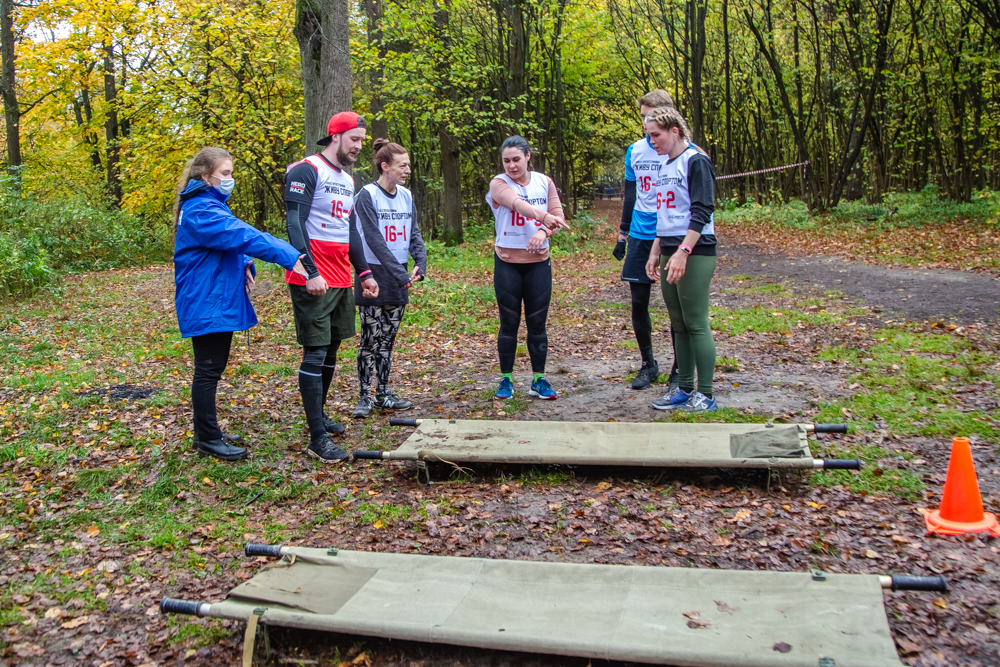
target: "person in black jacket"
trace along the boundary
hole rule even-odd
[[[357,356],[359,379],[359,400],[353,414],[358,417],[368,417],[373,407],[386,410],[405,410],[413,405],[388,389],[394,343],[408,300],[408,291],[414,282],[423,280],[427,266],[427,255],[418,224],[416,210],[411,192],[403,186],[411,170],[409,155],[401,145],[379,138],[374,141],[374,164],[379,175],[378,180],[363,187],[356,199],[356,222],[368,266],[380,288],[378,296],[372,298],[365,295],[359,277],[355,281],[355,300],[359,310],[361,330]],[[374,378],[377,383],[374,403],[369,393]],[[410,256],[415,260],[413,270],[407,270]]]

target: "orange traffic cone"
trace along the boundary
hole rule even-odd
[[[1000,538],[1000,525],[995,515],[984,511],[968,438],[953,438],[953,444],[940,510],[921,509],[929,533],[937,533],[945,535],[955,535],[978,532],[987,532]]]

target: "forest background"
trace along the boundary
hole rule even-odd
[[[238,186],[230,202],[237,215],[263,229],[283,235],[282,188],[285,166],[315,149],[318,111],[308,118],[309,94],[324,85],[340,89],[335,98],[370,118],[370,135],[391,137],[410,149],[414,168],[412,182],[425,235],[450,245],[487,234],[490,217],[481,197],[499,166],[498,145],[509,134],[525,134],[535,147],[534,168],[552,175],[572,215],[585,210],[599,188],[622,186],[624,149],[640,134],[636,97],[657,86],[669,90],[693,127],[696,142],[710,153],[721,175],[808,161],[810,166],[720,182],[719,213],[806,226],[841,216],[877,225],[886,220],[970,218],[996,226],[1000,58],[1000,14],[984,0],[416,0],[404,3],[381,0],[168,1],[104,0],[0,0],[6,175],[0,186],[0,296],[30,295],[64,271],[100,269],[169,257],[173,188],[182,165],[203,145],[224,145],[236,157]],[[360,185],[373,179],[367,153],[354,171]]]

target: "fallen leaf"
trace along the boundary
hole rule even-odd
[[[105,559],[98,563],[97,570],[102,572],[113,573],[120,569],[120,563],[114,560],[110,559]]]
[[[96,536],[100,534],[100,530],[97,526],[92,524],[87,528],[87,534],[92,536]]]
[[[57,607],[51,607],[45,612],[44,617],[46,619],[57,619],[62,617],[65,612],[61,608]]]
[[[791,651],[792,647],[790,644],[783,642],[778,642],[773,645],[772,650],[782,653],[787,653]]]
[[[212,480],[207,477],[204,477],[202,481],[207,485],[211,487],[215,487],[215,483]]]
[[[947,604],[944,598],[942,597],[938,597],[940,598],[935,599],[933,603],[937,606],[943,609],[947,609]]]
[[[682,613],[682,615],[690,619],[696,619],[700,617],[700,610],[692,610],[688,611]]]
[[[881,558],[880,554],[870,548],[863,553],[866,558],[873,559]]]
[[[708,620],[692,620],[687,621],[687,627],[694,629],[706,629],[712,625],[712,621]]]
[[[601,482],[597,484],[596,489],[599,491],[605,491],[611,488],[611,483],[607,482]]]
[[[378,519],[373,526],[375,529],[379,529],[384,528],[385,525],[381,519]]]
[[[727,520],[734,523],[742,521],[750,517],[753,513],[749,510],[744,508],[737,511],[737,513],[731,518]]]
[[[90,617],[87,615],[77,617],[61,624],[62,629],[74,629],[80,627],[88,622]]]
[[[718,611],[725,613],[731,613],[739,610],[739,607],[730,607],[725,601],[714,601],[717,606]]]
[[[908,543],[909,541],[906,537],[899,535],[892,535],[891,538],[894,541],[901,543]]]

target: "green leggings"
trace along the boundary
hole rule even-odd
[[[704,394],[711,395],[716,356],[716,350],[709,322],[709,306],[710,284],[715,271],[717,258],[713,256],[692,255],[688,257],[684,275],[677,284],[669,284],[666,279],[667,273],[665,267],[669,256],[661,254],[660,261],[661,290],[669,315],[675,338],[674,347],[679,373],[679,386],[688,392],[695,387],[695,368],[698,376],[697,390]]]

